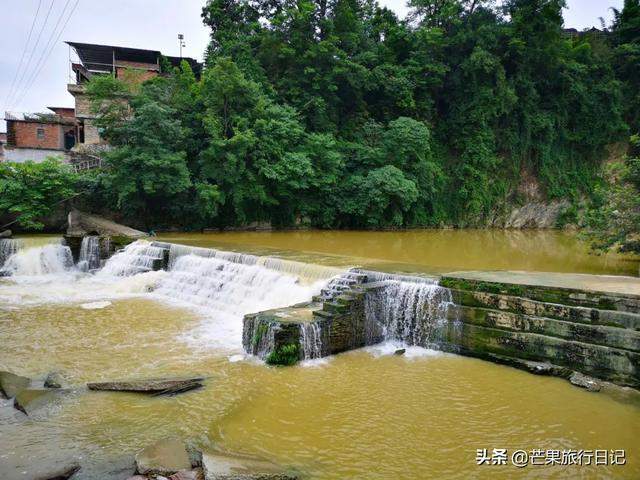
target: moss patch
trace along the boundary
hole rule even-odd
[[[279,365],[288,366],[293,365],[299,361],[299,345],[291,343],[278,346],[266,357],[266,363],[270,365]]]

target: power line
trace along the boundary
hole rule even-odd
[[[60,35],[56,39],[52,44],[52,40],[56,34],[56,32],[71,0],[67,0],[46,43],[44,45],[42,52],[35,65],[31,75],[27,77],[27,81],[25,82],[24,89],[16,98],[16,103],[19,104],[23,99],[33,85],[38,75],[42,69]],[[72,15],[74,9],[78,2],[76,0],[76,3],[70,12],[69,16],[64,24],[60,33],[61,34],[69,20],[70,16]]]
[[[17,68],[10,87],[7,94],[5,98],[5,106],[8,107],[8,102],[13,93],[13,90],[25,56],[27,51],[28,47],[38,15],[41,7],[42,0],[39,0],[36,12],[33,19],[23,51],[19,64]]]
[[[45,58],[45,62],[40,66],[40,68],[32,80],[35,81],[46,63],[46,59],[48,59],[55,46],[58,42],[67,25],[68,24],[80,1],[81,0],[76,0],[76,1],[71,10],[64,24],[58,34],[55,40],[52,44]],[[31,84],[23,96],[28,92],[32,85]]]
[[[29,64],[30,64],[39,42],[45,27],[48,21],[54,2],[54,0],[51,0],[51,2],[44,21],[40,30],[37,38],[26,65],[27,69],[26,67],[23,71],[18,82],[18,86],[21,84],[24,78],[24,75],[28,69]],[[20,91],[19,87],[17,91]]]

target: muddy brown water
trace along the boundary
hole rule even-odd
[[[54,369],[63,372],[68,386],[78,389],[63,402],[30,418],[12,409],[6,400],[0,408],[0,479],[20,478],[33,463],[48,464],[62,458],[82,456],[83,469],[77,478],[111,478],[99,473],[128,463],[130,455],[154,440],[170,435],[193,439],[205,450],[215,449],[267,458],[312,478],[420,479],[425,478],[640,478],[640,405],[607,395],[586,392],[560,379],[537,376],[479,360],[412,347],[404,356],[393,356],[395,345],[376,346],[289,368],[272,368],[243,355],[239,342],[216,343],[208,338],[207,313],[163,301],[145,293],[145,282],[135,278],[90,285],[91,277],[72,275],[38,279],[0,280],[0,368],[39,379]],[[280,252],[294,258],[340,265],[359,264],[433,272],[466,269],[521,269],[619,274],[637,273],[637,263],[619,256],[591,257],[579,241],[568,235],[512,232],[423,232],[290,232],[286,233],[172,234],[161,238],[200,246],[231,247],[239,251]],[[517,467],[510,465],[476,465],[476,449],[626,450],[626,465],[581,467],[556,465]],[[85,382],[124,378],[192,374],[207,376],[205,388],[174,397],[148,397],[130,393],[84,392]]]

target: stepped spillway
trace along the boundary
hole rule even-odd
[[[0,241],[3,263],[2,276],[41,278],[38,288],[27,293],[34,299],[62,301],[103,299],[113,296],[151,294],[152,298],[197,310],[203,319],[199,327],[184,334],[183,339],[200,347],[216,346],[237,352],[242,344],[246,352],[265,359],[310,360],[382,342],[450,351],[561,375],[574,370],[628,386],[639,386],[640,334],[640,295],[620,291],[619,280],[609,277],[514,273],[472,273],[443,276],[439,282],[429,278],[323,266],[277,258],[139,240],[115,254],[99,269],[99,245],[96,236],[83,239],[78,265],[74,265],[69,248],[56,238],[33,246],[18,240]],[[609,289],[603,292],[580,287],[578,281]],[[635,288],[636,282],[626,280],[627,288]],[[545,362],[543,367],[530,362]]]

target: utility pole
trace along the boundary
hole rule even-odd
[[[179,32],[178,36],[180,52],[180,57],[182,60],[182,48],[186,46],[185,42],[184,41],[184,35],[180,33]]]

